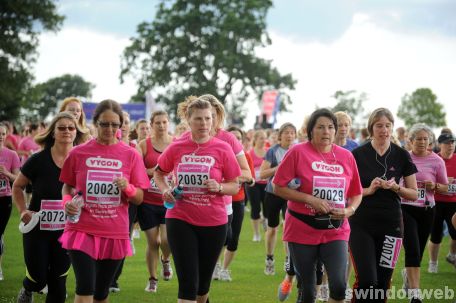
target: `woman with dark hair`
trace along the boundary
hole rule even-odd
[[[13,185],[13,198],[21,218],[21,229],[23,236],[24,257],[27,275],[23,281],[23,286],[18,295],[17,302],[33,302],[32,292],[40,292],[47,284],[48,288],[46,302],[64,302],[66,298],[66,280],[70,262],[66,251],[57,240],[62,234],[65,223],[65,216],[62,204],[62,195],[61,190],[63,185],[59,180],[61,168],[73,145],[78,143],[84,135],[71,113],[63,112],[56,115],[46,130],[35,138],[36,143],[43,147],[41,151],[32,155],[22,167],[20,172]],[[24,189],[30,182],[32,187],[32,199],[27,210]]]
[[[287,153],[279,165],[274,177],[275,193],[282,198],[288,200],[288,210],[286,216],[283,240],[288,242],[291,257],[300,286],[300,302],[314,302],[316,280],[315,269],[317,261],[321,260],[324,265],[328,276],[331,302],[343,302],[345,298],[346,282],[345,274],[348,256],[348,241],[350,230],[347,218],[353,215],[360,204],[362,190],[355,161],[350,152],[332,143],[337,129],[337,121],[334,115],[327,109],[320,109],[311,114],[307,126],[307,134],[310,142],[295,145]],[[294,179],[299,179],[299,187],[295,189],[289,188],[288,184]]]
[[[227,227],[227,212],[223,196],[236,194],[239,190],[238,179],[241,173],[238,165],[232,165],[237,162],[235,155],[229,145],[221,140],[211,136],[211,131],[213,115],[211,104],[203,98],[195,98],[186,104],[186,113],[185,117],[191,129],[190,134],[182,137],[170,144],[158,159],[158,165],[154,175],[155,182],[163,194],[163,201],[174,202],[174,207],[166,211],[166,226],[169,243],[175,264],[179,286],[178,303],[191,302],[206,303],[210,287],[211,279],[217,260],[226,239]],[[165,178],[171,172],[177,184],[183,187],[183,194],[181,198],[176,200],[172,193],[172,189]]]
[[[363,190],[362,202],[356,213],[350,219],[351,232],[349,241],[350,249],[355,271],[355,278],[353,302],[364,302],[355,295],[364,291],[376,294],[377,299],[371,298],[370,302],[385,302],[392,274],[398,258],[403,236],[403,225],[400,199],[403,198],[414,201],[417,199],[417,187],[415,175],[417,170],[408,152],[395,144],[391,142],[394,124],[394,118],[390,111],[384,108],[378,108],[371,113],[368,122],[368,131],[372,140],[357,148],[353,152],[358,168]],[[399,185],[400,179],[404,179],[404,185]]]
[[[137,151],[119,140],[116,135],[123,122],[123,116],[121,108],[117,102],[110,100],[103,100],[95,109],[93,121],[97,127],[98,137],[82,145],[75,147],[70,153],[63,166],[60,179],[64,184],[62,190],[63,202],[66,214],[70,216],[80,215],[78,222],[67,221],[64,232],[60,240],[64,248],[68,250],[69,255],[74,271],[76,279],[76,291],[75,302],[87,302],[107,300],[110,285],[123,258],[132,254],[129,238],[129,226],[128,207],[129,203],[138,204],[143,201],[143,189],[147,188],[149,183],[141,157]],[[84,201],[83,207],[76,205],[72,199],[75,194],[81,194]]]

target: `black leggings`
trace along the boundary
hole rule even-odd
[[[247,189],[249,200],[251,204],[251,219],[254,220],[260,219],[260,214],[262,208],[263,210],[263,215],[266,219],[267,217],[267,211],[265,205],[265,192],[266,184],[260,184],[256,183],[253,187],[248,187]]]
[[[350,221],[351,230],[349,243],[352,260],[355,273],[355,283],[353,287],[353,298],[352,302],[385,302],[385,295],[389,287],[394,268],[393,264],[388,265],[380,262],[383,260],[382,255],[390,259],[393,259],[388,248],[391,240],[395,240],[397,245],[401,246],[400,242],[402,237],[402,225],[401,220],[394,223],[388,222],[384,224],[360,224]],[[376,299],[372,298],[368,300],[361,300],[356,298],[356,293],[363,291],[369,292],[372,287],[374,293],[378,293],[382,294]]]
[[[227,230],[227,225],[213,226],[196,226],[178,219],[166,219],[166,225],[168,240],[173,257],[179,284],[178,298],[185,300],[196,300],[197,295],[202,296],[209,292],[212,275],[218,258],[226,238]]]
[[[232,219],[230,226],[231,233],[229,231],[226,241],[225,245],[227,245],[227,249],[232,252],[236,251],[238,247],[239,237],[241,232],[242,224],[244,216],[244,207],[245,209],[244,201],[236,202],[233,201],[232,206],[233,210]]]
[[[268,225],[269,227],[274,228],[278,226],[280,222],[280,212],[282,212],[282,216],[283,220],[285,218],[285,214],[287,207],[287,200],[283,199],[280,197],[268,192],[266,192],[265,197],[265,202],[266,208],[269,210],[267,211]]]
[[[6,196],[4,197],[0,197],[0,257],[3,253],[3,247],[4,249],[3,240],[3,235],[10,217],[12,209],[12,197],[10,196]]]
[[[435,244],[440,244],[442,240],[443,236],[443,222],[445,221],[447,224],[449,233],[452,239],[452,240],[456,240],[456,231],[452,224],[451,219],[452,221],[452,217],[456,211],[456,202],[436,202],[434,217],[431,233],[431,242]]]
[[[307,245],[289,242],[288,245],[300,286],[301,298],[303,302],[315,302],[316,268],[318,260],[321,260],[324,265],[327,272],[330,292],[330,297],[335,300],[342,300],[345,298],[346,282],[345,274],[347,265],[348,251],[348,245],[346,241],[339,240],[317,245]]]
[[[423,254],[431,229],[434,213],[434,208],[428,208],[416,207],[408,205],[402,205],[404,228],[404,235],[403,242],[405,253],[405,267],[420,267]]]
[[[107,298],[109,293],[109,287],[114,278],[116,272],[121,263],[122,260],[105,259],[103,260],[96,260],[84,252],[76,250],[69,250],[69,254],[75,275],[76,279],[76,294],[82,296],[94,296],[94,299],[101,301]]]
[[[62,233],[61,231],[41,231],[38,224],[33,230],[23,235],[23,241],[24,257],[27,273],[22,285],[26,290],[36,292],[41,291],[47,284],[48,290],[46,298],[46,302],[65,302],[66,296],[66,281],[70,264],[67,252],[61,245],[58,240]]]

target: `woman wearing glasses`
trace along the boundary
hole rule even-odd
[[[368,131],[372,140],[352,151],[358,167],[363,189],[363,196],[361,204],[355,215],[350,218],[351,231],[349,244],[355,271],[356,280],[353,289],[354,302],[364,302],[356,298],[356,294],[364,291],[378,294],[378,300],[372,300],[368,302],[385,302],[392,274],[398,258],[403,236],[403,227],[400,198],[416,201],[417,197],[417,187],[415,175],[417,171],[408,152],[397,145],[391,142],[394,124],[394,118],[390,111],[384,108],[378,108],[371,113],[368,122]],[[400,178],[404,178],[404,184],[399,186]]]
[[[113,279],[115,273],[123,258],[132,254],[129,238],[129,226],[128,207],[129,203],[140,204],[143,199],[143,189],[148,188],[149,182],[142,159],[136,150],[119,141],[116,137],[117,130],[121,127],[123,120],[122,110],[117,102],[110,100],[103,100],[95,109],[93,121],[97,127],[98,137],[72,150],[65,162],[59,179],[64,183],[62,191],[63,201],[66,214],[70,216],[74,216],[80,213],[79,221],[75,223],[67,221],[64,232],[60,240],[64,248],[68,250],[76,279],[76,291],[75,302],[89,302],[106,300],[108,296],[110,283]],[[84,204],[81,209],[72,202],[72,197],[79,192],[83,194]]]
[[[62,194],[61,190],[63,185],[59,180],[60,173],[65,159],[74,145],[80,143],[83,134],[73,116],[67,112],[63,112],[56,115],[46,130],[34,139],[43,149],[39,152],[32,155],[22,167],[20,172],[13,185],[13,197],[24,226],[22,227],[23,237],[24,257],[27,274],[23,281],[23,285],[16,302],[33,302],[32,292],[37,292],[48,286],[46,302],[64,302],[66,298],[66,280],[70,262],[66,251],[58,241],[65,225],[65,216],[62,204]],[[28,183],[32,183],[32,197],[28,210],[26,206],[26,201],[23,190]]]
[[[290,253],[300,285],[300,293],[299,302],[314,302],[316,281],[315,268],[317,261],[321,260],[326,269],[329,281],[330,297],[334,302],[342,302],[345,298],[346,280],[345,276],[348,254],[348,242],[350,227],[346,219],[354,214],[360,203],[362,190],[355,161],[350,152],[332,143],[337,129],[337,119],[328,109],[320,109],[311,114],[307,126],[307,134],[310,141],[293,146],[284,157],[277,170],[274,177],[275,193],[288,201],[288,210],[286,215],[283,240],[288,242]],[[296,178],[300,180],[300,186],[297,190],[289,188],[288,184]]]

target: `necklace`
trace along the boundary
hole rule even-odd
[[[384,164],[379,161],[378,158],[378,154],[376,150],[374,149],[375,150],[375,154],[376,162],[381,166],[384,168],[384,173],[380,178],[386,181],[387,179],[386,175],[388,166],[387,165],[387,159],[391,151],[391,144],[389,147],[389,150],[385,157]]]
[[[323,155],[317,147],[316,149],[321,157],[322,158],[322,162],[326,163],[327,164],[331,164],[327,162],[325,157]],[[331,147],[331,152],[333,156],[333,162],[332,162],[333,164],[337,162],[335,154],[333,150],[333,144]]]

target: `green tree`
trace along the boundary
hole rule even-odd
[[[2,0],[0,3],[0,113],[0,120],[6,119],[13,120],[18,118],[22,104],[33,79],[30,69],[36,59],[38,43],[38,37],[41,32],[46,30],[57,31],[60,27],[64,19],[64,17],[57,14],[57,10],[53,0],[32,1],[28,0]]]
[[[66,74],[62,76],[53,78],[43,83],[40,83],[35,86],[28,92],[27,99],[25,106],[24,116],[28,119],[41,120],[45,119],[48,115],[56,112],[58,103],[67,97],[74,96],[85,97],[90,98],[92,94],[92,91],[95,85],[86,81],[80,75],[74,75]]]
[[[441,127],[446,125],[446,116],[443,105],[437,101],[437,96],[428,88],[419,88],[412,93],[411,95],[407,94],[403,97],[397,113],[398,117],[404,120],[406,126],[409,127],[416,123],[424,123],[431,127]]]
[[[243,115],[242,107],[247,100],[259,100],[264,90],[277,89],[283,92],[289,89],[293,89],[296,82],[290,74],[282,75],[272,66],[270,61],[256,57],[255,50],[270,44],[270,39],[266,31],[266,17],[268,9],[272,6],[272,1],[242,0],[183,0],[167,1],[161,0],[154,21],[140,23],[137,28],[137,37],[131,38],[131,43],[124,51],[121,64],[121,80],[127,75],[132,75],[137,79],[138,91],[134,99],[141,101],[147,91],[159,92],[156,100],[167,105],[171,113],[175,113],[176,105],[189,95],[214,94],[226,105],[229,113],[235,113],[237,119]],[[283,104],[282,110],[286,109],[287,104]]]
[[[358,92],[355,90],[343,91],[337,90],[333,96],[337,101],[336,105],[332,109],[333,112],[342,111],[346,112],[352,119],[352,123],[355,128],[359,128],[363,125],[365,125],[365,121],[367,117],[364,115],[364,109],[363,105],[367,98],[366,93],[362,92]]]

